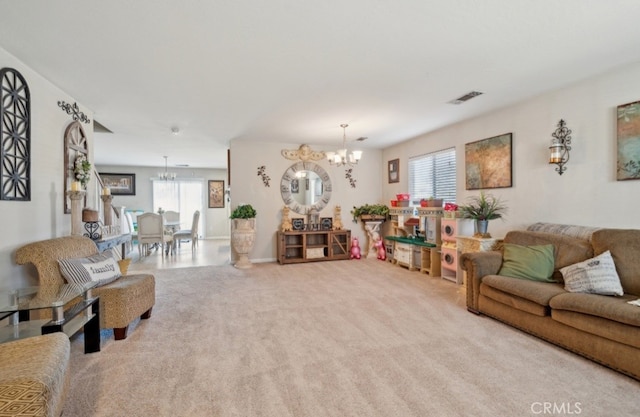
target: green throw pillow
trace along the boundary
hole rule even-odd
[[[546,282],[557,282],[551,278],[554,271],[554,246],[551,244],[545,245],[527,246],[505,243],[502,266],[498,274],[504,276]]]

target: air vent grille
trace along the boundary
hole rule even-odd
[[[482,94],[484,93],[477,91],[472,91],[460,97],[450,101],[449,103],[458,105],[463,103],[469,100]]]

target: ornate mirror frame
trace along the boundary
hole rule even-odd
[[[283,174],[280,185],[282,198],[285,204],[294,212],[305,215],[311,210],[315,210],[319,213],[329,202],[332,191],[332,186],[330,177],[326,171],[319,165],[313,162],[300,161],[290,166]],[[291,188],[291,181],[297,178],[296,174],[301,171],[312,171],[318,175],[322,181],[322,195],[318,197],[318,201],[311,205],[302,205],[293,198]]]

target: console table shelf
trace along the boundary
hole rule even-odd
[[[346,259],[350,259],[350,230],[328,230],[324,231],[301,231],[277,232],[277,259],[280,264]]]

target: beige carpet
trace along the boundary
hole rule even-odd
[[[151,320],[137,322],[126,341],[114,341],[111,332],[103,332],[102,352],[84,355],[81,335],[72,341],[72,380],[64,417],[113,416],[421,416],[533,416],[537,415],[638,416],[640,405],[640,383],[486,317],[472,315],[466,311],[461,286],[373,259],[293,265],[261,264],[243,272],[230,266],[190,268],[154,271],[157,281],[157,299]]]

